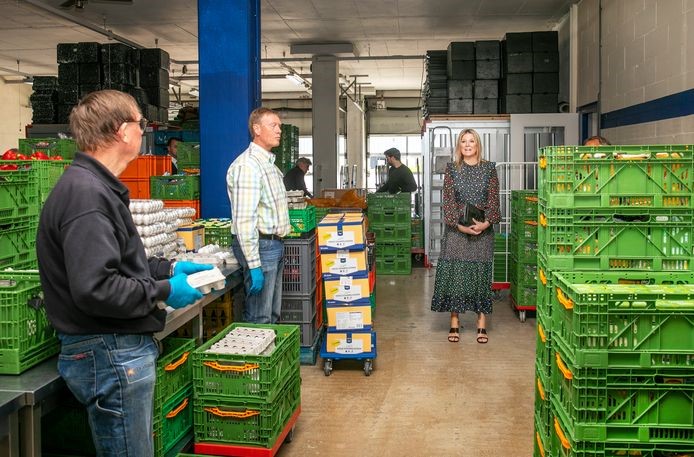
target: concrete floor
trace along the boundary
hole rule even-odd
[[[302,366],[302,412],[296,425],[293,443],[282,445],[277,455],[281,457],[300,456],[391,456],[530,457],[533,451],[534,372],[536,329],[534,318],[521,323],[509,305],[507,291],[494,304],[494,311],[488,325],[489,343],[485,345],[475,342],[476,315],[468,313],[461,317],[462,328],[460,343],[448,343],[449,314],[429,311],[436,270],[414,269],[411,276],[378,276],[376,289],[377,307],[375,322],[378,338],[378,354],[371,377],[365,377],[360,363],[350,360],[336,361],[331,377],[324,376],[320,357],[316,366]]]

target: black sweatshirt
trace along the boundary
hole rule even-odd
[[[104,166],[89,155],[78,153],[72,165],[67,169],[50,194],[41,213],[37,237],[37,252],[41,282],[48,319],[56,330],[68,334],[89,334],[112,333],[147,334],[163,330],[167,313],[156,306],[155,300],[165,300],[170,293],[169,274],[171,263],[165,259],[153,258],[148,260],[130,213],[128,189]]]
[[[402,164],[397,168],[393,166],[389,167],[387,180],[376,192],[388,192],[392,194],[400,192],[413,192],[417,190],[417,186],[412,172],[406,165]]]

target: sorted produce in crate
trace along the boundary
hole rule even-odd
[[[315,198],[307,200],[309,205],[322,208],[327,208],[336,207],[338,203],[336,199],[332,198]]]

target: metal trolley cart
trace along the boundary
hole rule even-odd
[[[324,338],[322,343],[320,355],[324,362],[323,369],[325,376],[330,376],[333,369],[333,361],[336,360],[350,359],[363,361],[363,368],[365,376],[370,376],[373,369],[373,364],[377,354],[376,336],[376,332],[371,332],[371,346],[372,350],[370,352],[346,353],[350,350],[341,353],[331,352],[327,351],[328,338]],[[353,336],[356,332],[347,334]]]

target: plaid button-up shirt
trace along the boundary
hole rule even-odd
[[[237,238],[247,262],[249,270],[261,266],[258,248],[259,233],[284,237],[290,233],[290,226],[286,193],[283,181],[283,175],[274,163],[275,156],[252,141],[249,146],[229,167],[226,178],[228,194],[231,206],[232,232]]]

